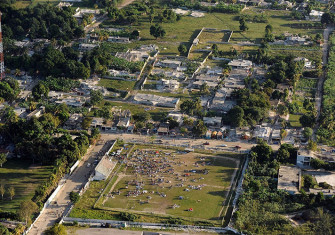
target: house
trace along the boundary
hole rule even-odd
[[[286,41],[285,39],[286,44],[293,45],[297,44],[304,45],[311,44],[308,42],[307,41],[306,37],[294,36],[290,36],[286,37]]]
[[[279,0],[278,3],[279,6],[286,6],[288,8],[292,8],[293,7],[293,3],[288,1],[283,0]]]
[[[182,61],[172,60],[166,60],[168,59],[160,61],[156,64],[158,67],[162,67],[169,68],[176,69],[176,68],[181,66],[182,65]]]
[[[79,45],[78,50],[84,52],[93,50],[94,48],[100,46],[97,44],[92,44],[82,43],[80,44]]]
[[[248,60],[237,59],[236,61],[235,59],[231,61],[227,64],[230,66],[234,69],[234,68],[237,69],[249,69],[251,68],[253,64],[252,61]]]
[[[212,135],[212,131],[211,130],[207,130],[207,132],[205,134],[205,138],[207,139],[211,139]]]
[[[64,129],[72,130],[81,129],[81,125],[83,118],[82,114],[76,113],[75,113],[71,115],[69,119],[65,122],[64,127]]]
[[[122,117],[124,118],[120,118],[117,124],[117,127],[120,128],[127,128],[130,124],[130,117]]]
[[[280,166],[278,176],[278,182],[277,189],[280,190],[284,190],[293,195],[299,193],[300,189],[301,171],[300,169],[294,166]]]
[[[305,18],[308,20],[317,21],[321,21],[321,18],[324,13],[324,12],[321,11],[311,10],[310,14]]]
[[[271,138],[272,142],[276,142],[277,140],[277,142],[281,141],[280,129],[279,131],[279,129],[275,129],[272,131],[272,135]]]
[[[310,163],[313,158],[315,158],[315,153],[311,151],[302,149],[299,149],[297,153],[296,166],[303,168],[307,166],[310,166]]]
[[[157,131],[158,135],[168,135],[169,133],[169,124],[167,123],[164,123],[160,124],[160,125]]]
[[[112,161],[112,159],[108,156],[104,156],[100,161],[96,167],[95,170],[95,174],[93,178],[93,180],[98,180],[98,181],[107,179],[110,174],[114,168],[116,164],[116,162]]]
[[[134,102],[137,103],[152,106],[158,106],[163,107],[176,108],[180,100],[180,98],[166,97],[159,96],[150,94],[145,94],[139,93],[134,96]]]
[[[219,127],[221,127],[222,117],[203,117],[203,121],[206,126],[215,127],[221,128]]]
[[[129,125],[127,129],[127,133],[128,133],[132,134],[134,132],[135,126],[133,125]]]
[[[167,90],[173,91],[179,88],[179,82],[175,80],[162,79],[161,81],[162,83],[162,89]]]
[[[308,69],[312,69],[313,68],[312,63],[313,62],[309,61],[310,60],[304,57],[298,57],[296,58],[292,61],[299,62],[303,62],[304,64],[304,68]]]
[[[130,43],[130,39],[127,37],[111,36],[110,37],[109,36],[107,40],[108,42],[119,43]]]
[[[256,127],[253,135],[255,138],[259,138],[262,139],[266,141],[268,141],[270,136],[271,130],[271,128],[269,127],[264,126],[266,127],[264,127],[259,125],[257,126]]]
[[[28,120],[34,117],[38,118],[42,116],[42,115],[45,111],[45,107],[43,106],[41,106],[41,107],[33,111],[26,116],[26,117]]]
[[[172,113],[169,113],[167,117],[170,118],[171,118],[177,122],[181,125],[183,121],[183,114],[179,113],[175,113],[171,112]]]
[[[149,54],[145,51],[133,50],[132,51],[122,52],[118,52],[116,53],[116,57],[122,58],[130,62],[144,61],[148,59],[149,58]]]
[[[26,108],[16,108],[15,107],[14,112],[18,117],[22,118],[26,116],[27,115]]]

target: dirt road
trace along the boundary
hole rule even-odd
[[[316,134],[315,134],[319,127],[319,120],[321,113],[322,101],[323,91],[323,87],[326,76],[326,70],[324,70],[324,72],[322,76],[320,78],[317,85],[317,88],[315,96],[315,107],[317,111],[317,115],[316,120],[317,120],[317,124],[314,129],[313,139],[316,140]],[[330,33],[335,29],[332,27],[328,27],[324,30],[323,34],[324,42],[322,47],[322,51],[323,53],[322,58],[323,66],[326,66],[328,62],[328,56],[329,44],[328,42]]]
[[[77,168],[67,180],[57,195],[47,208],[45,209],[28,234],[31,235],[39,235],[43,233],[48,227],[53,225],[62,215],[64,211],[70,202],[69,195],[70,192],[74,191],[78,192],[85,184],[88,180],[90,173],[93,169],[94,158],[104,146],[105,141],[101,140],[93,148],[89,150],[88,154],[86,154],[80,163]],[[88,163],[90,163],[90,167],[86,167]]]

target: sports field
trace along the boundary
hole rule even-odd
[[[229,191],[231,182],[234,178],[239,166],[239,160],[222,156],[216,156],[193,153],[183,153],[172,150],[146,149],[137,148],[128,158],[121,156],[115,157],[126,161],[126,166],[122,172],[119,172],[117,179],[100,206],[100,208],[137,213],[151,213],[163,216],[170,216],[182,218],[186,220],[205,220],[216,223],[221,219],[224,203]]]

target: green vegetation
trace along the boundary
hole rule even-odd
[[[11,211],[15,212],[19,207],[20,203],[26,200],[30,200],[34,195],[35,191],[40,184],[45,180],[47,180],[49,176],[52,172],[52,166],[46,166],[32,165],[30,161],[24,160],[17,161],[16,159],[9,159],[3,166],[0,171],[0,184],[5,187],[5,191],[4,198],[0,202],[0,210],[7,211]],[[15,191],[15,195],[11,201],[9,197],[8,191],[9,187],[13,187]]]
[[[119,91],[132,91],[134,88],[136,82],[134,81],[127,81],[110,79],[106,78],[102,78],[99,82],[99,85],[116,92]]]

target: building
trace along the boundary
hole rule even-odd
[[[154,106],[167,107],[172,108],[176,108],[180,100],[180,98],[166,97],[149,94],[145,94],[139,93],[134,96],[134,102],[145,105]]]
[[[310,166],[310,163],[313,158],[315,158],[315,153],[311,151],[302,149],[299,149],[297,153],[296,167],[297,166],[303,168],[307,166]]]
[[[112,161],[112,159],[108,156],[104,156],[100,161],[96,167],[95,170],[95,174],[93,178],[93,180],[98,180],[98,181],[107,179],[110,174],[113,170],[116,164],[116,162]]]
[[[117,127],[120,128],[125,128],[129,127],[130,123],[130,117],[123,117],[121,118],[120,118],[117,124]]]
[[[243,60],[239,59],[237,60],[233,60],[228,63],[229,67],[230,66],[234,69],[248,69],[252,68],[252,61],[247,60]]]
[[[272,142],[276,142],[277,140],[277,142],[281,141],[280,130],[278,129],[274,129],[272,132],[271,138]]]
[[[75,113],[71,115],[69,119],[65,122],[64,127],[64,129],[73,130],[81,129],[81,125],[83,118],[82,114],[76,113]]]
[[[321,21],[321,18],[324,13],[325,12],[320,11],[312,10],[311,11],[308,17],[305,18],[308,20],[317,21]]]
[[[271,128],[269,127],[258,126],[260,125],[256,126],[253,136],[256,138],[258,138],[262,139],[266,141],[268,141],[270,136],[271,130]]]
[[[164,60],[157,62],[156,66],[161,67],[176,69],[182,65],[182,61],[172,60]]]
[[[167,117],[170,118],[171,118],[177,122],[181,125],[183,122],[183,114],[179,113],[175,113],[171,112],[172,113],[169,113]]]
[[[108,42],[119,43],[130,43],[130,39],[127,37],[111,36],[110,37],[109,36],[107,40]]]
[[[221,126],[222,121],[222,117],[203,117],[203,121],[206,126],[215,127],[220,128]]]
[[[300,189],[299,185],[300,185],[301,174],[301,170],[298,168],[294,166],[280,166],[279,172],[278,175],[278,182],[277,189],[280,190],[284,190],[288,192],[293,195],[299,193]]]
[[[34,117],[38,118],[42,116],[45,111],[45,107],[43,106],[41,106],[41,107],[33,111],[26,116],[26,117],[28,120]]]
[[[121,52],[117,52],[115,56],[126,60],[130,62],[144,61],[148,59],[149,58],[149,54],[148,53],[144,51],[132,50],[133,51]]]
[[[96,47],[98,47],[98,44],[92,44],[82,43],[80,44],[79,45],[78,50],[84,52],[92,50]]]
[[[312,64],[313,63],[306,58],[304,57],[298,57],[293,60],[296,62],[300,62],[300,61],[304,63],[304,68],[308,69],[312,69],[313,68]]]
[[[173,91],[179,88],[179,84],[181,84],[177,81],[172,79],[171,80],[165,79],[160,80],[162,81],[162,89],[164,90],[168,90]]]

